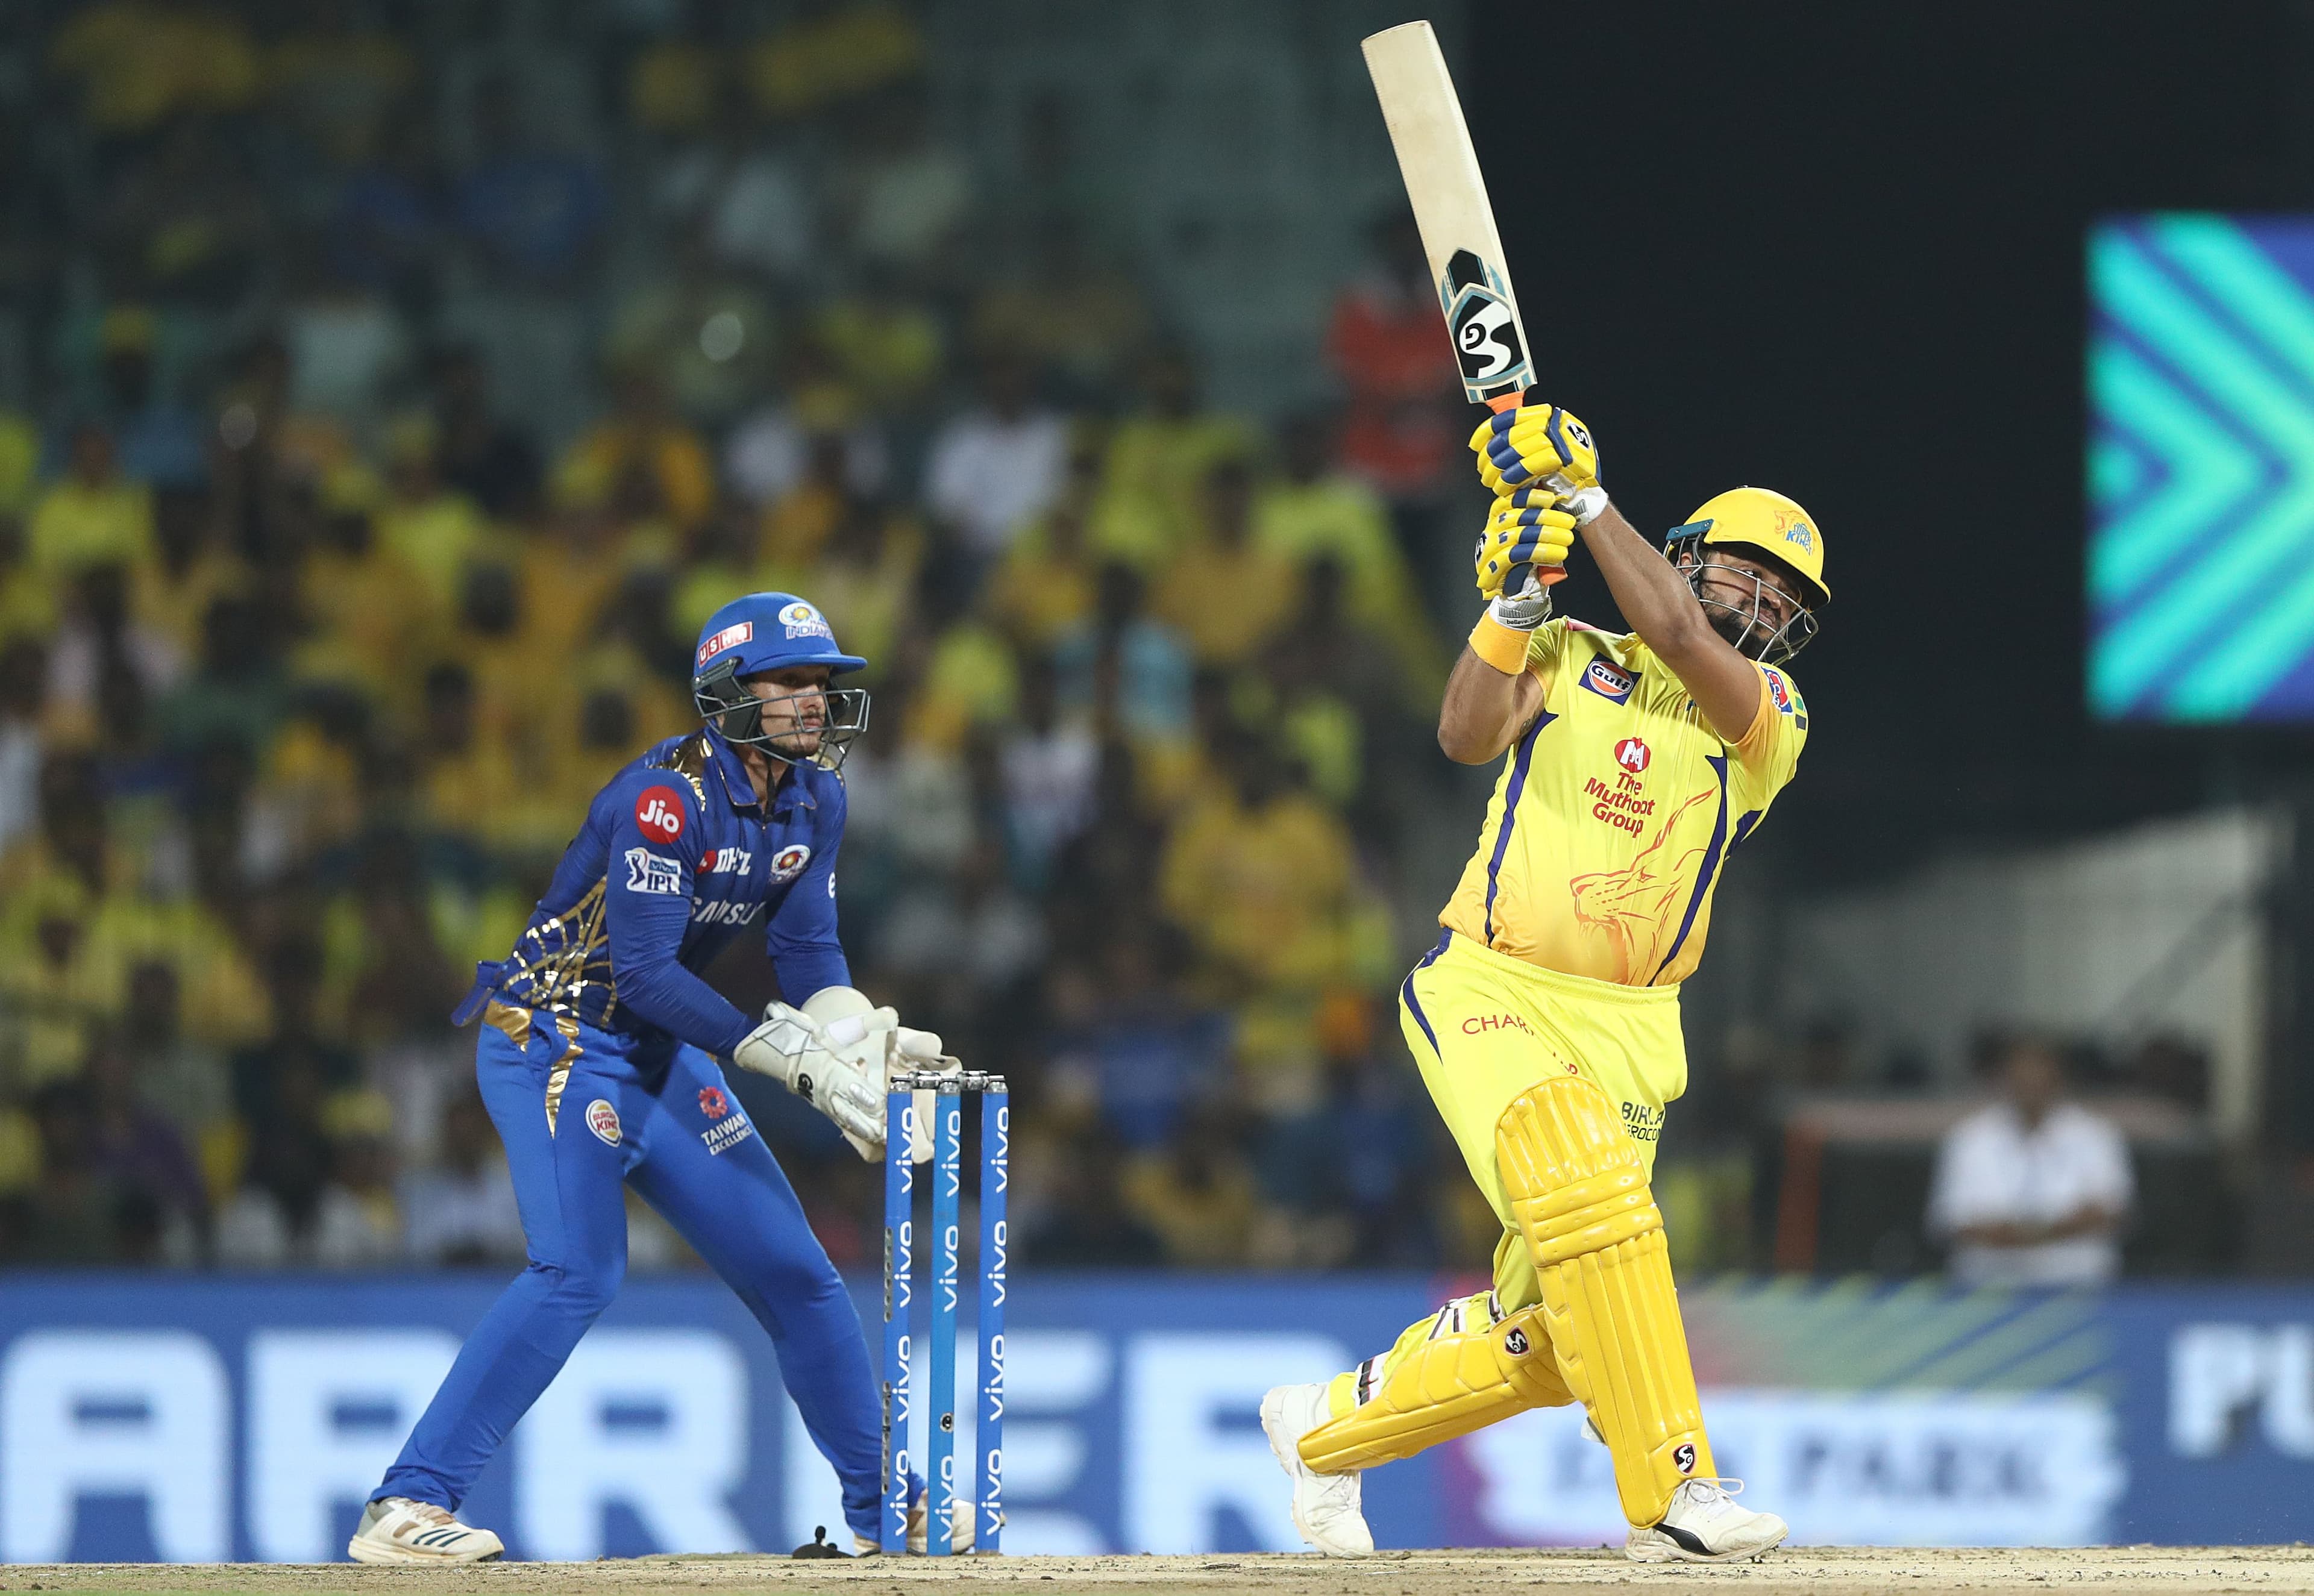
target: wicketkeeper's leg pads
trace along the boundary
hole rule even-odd
[[[1430,1319],[1409,1328],[1391,1352],[1356,1371],[1357,1406],[1304,1434],[1298,1446],[1303,1459],[1313,1470],[1325,1474],[1360,1470],[1406,1457],[1530,1407],[1566,1405],[1573,1401],[1554,1364],[1538,1307],[1504,1318],[1490,1292],[1450,1302]]]
[[[1659,1522],[1681,1482],[1715,1476],[1669,1265],[1663,1221],[1639,1156],[1608,1095],[1586,1079],[1570,1076],[1544,1080],[1514,1100],[1497,1124],[1497,1152],[1503,1189],[1539,1274],[1546,1325],[1566,1386],[1584,1403],[1612,1453],[1621,1501],[1630,1522],[1643,1527]]]

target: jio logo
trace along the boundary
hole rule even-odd
[[[663,843],[670,843],[679,837],[684,826],[684,818],[679,798],[672,789],[664,786],[653,786],[638,796],[634,812],[637,827],[646,836]]]

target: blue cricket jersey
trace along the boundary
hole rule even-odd
[[[837,939],[834,870],[848,806],[840,775],[814,763],[793,763],[766,807],[759,805],[739,754],[711,727],[660,743],[617,773],[598,793],[528,925],[505,962],[478,966],[476,988],[455,1017],[463,1024],[491,996],[517,1007],[567,1017],[634,1043],[638,1055],[666,1054],[679,1041],[727,1059],[755,1023],[698,975],[737,934],[761,919],[782,994],[796,1003],[828,985],[849,984],[848,966]]]

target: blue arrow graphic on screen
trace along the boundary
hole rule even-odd
[[[2104,715],[2201,721],[2314,710],[2314,691],[2302,707],[2267,701],[2278,686],[2314,658],[2314,292],[2281,266],[2241,227],[2219,216],[2174,216],[2100,229],[2090,242],[2090,280],[2099,316],[2089,366],[2096,423],[2090,465],[2095,485],[2127,478],[2113,454],[2133,449],[2155,462],[2151,480],[2124,498],[2098,493],[2089,568],[2094,639],[2089,679],[2091,705]],[[2314,239],[2306,224],[2288,224],[2305,251]]]

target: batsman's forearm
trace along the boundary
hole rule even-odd
[[[1534,681],[1529,674],[1507,675],[1480,658],[1466,645],[1457,658],[1442,701],[1437,736],[1443,753],[1459,763],[1483,764],[1498,756],[1513,742],[1525,710],[1524,684]]]
[[[1611,503],[1579,531],[1585,546],[1596,562],[1625,620],[1656,655],[1674,666],[1711,634],[1703,613],[1685,578],[1655,547],[1647,542]]]

